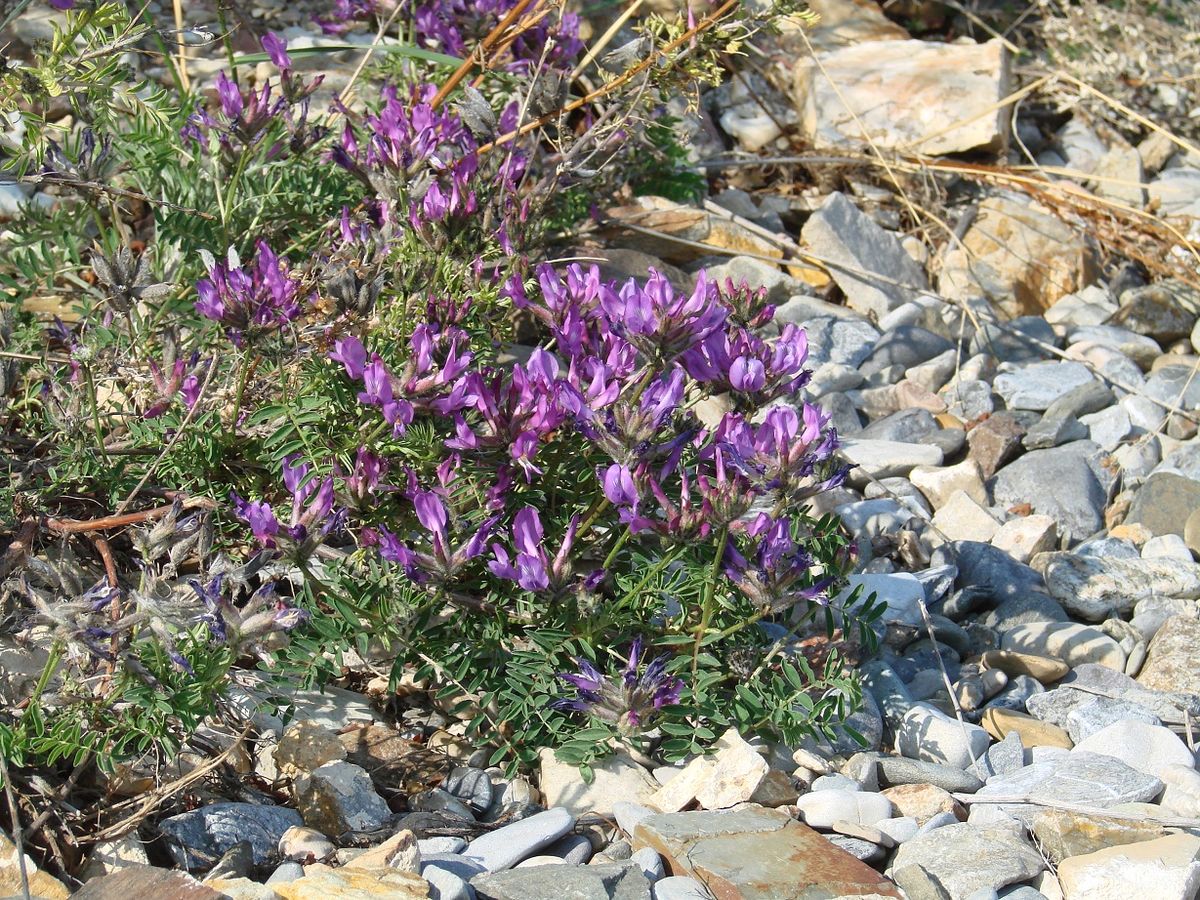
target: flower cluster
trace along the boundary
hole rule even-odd
[[[831,576],[813,578],[813,558],[791,537],[792,522],[785,517],[775,519],[764,513],[759,515],[749,527],[746,534],[755,542],[749,559],[737,550],[732,541],[727,544],[723,563],[727,575],[758,608],[773,612],[782,612],[801,602],[822,599],[833,580]]]
[[[326,535],[341,526],[344,516],[341,512],[334,513],[334,480],[330,475],[323,478],[311,477],[313,469],[294,454],[283,460],[283,482],[292,499],[289,525],[281,525],[271,505],[265,501],[247,501],[235,493],[231,497],[236,515],[248,525],[259,544],[265,548],[276,548],[281,540],[293,546],[298,557],[303,558],[310,554]]]
[[[624,734],[642,732],[653,728],[664,707],[678,703],[683,687],[682,680],[666,672],[669,659],[666,655],[656,657],[640,672],[642,645],[640,637],[631,646],[627,665],[615,676],[604,676],[586,659],[577,659],[578,673],[559,673],[558,678],[575,689],[575,697],[555,700],[552,705],[556,709],[580,711],[615,725]]]
[[[300,295],[301,285],[288,266],[263,240],[256,243],[256,254],[252,264],[244,267],[232,247],[224,262],[217,262],[210,253],[202,252],[209,275],[196,284],[198,298],[194,306],[200,314],[223,325],[229,338],[239,347],[250,336],[278,329],[299,316],[301,312]]]

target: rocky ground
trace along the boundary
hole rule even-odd
[[[764,51],[765,64],[713,93],[693,144],[722,189],[696,208],[645,198],[609,213],[601,241],[583,248],[617,275],[658,267],[685,284],[700,270],[763,284],[779,307],[775,321],[806,327],[814,376],[806,392],[833,414],[854,471],[847,486],[818,499],[817,512],[836,512],[856,541],[864,565],[852,580],[887,603],[880,653],[862,663],[867,703],[850,722],[867,740],[778,747],[730,732],[715,755],[665,769],[621,753],[600,763],[590,784],[547,752],[531,777],[505,777],[412,682],[392,697],[379,677],[360,692],[297,693],[293,725],[254,714],[249,734],[209,733],[214,751],[237,777],[191,788],[197,806],[95,846],[77,896],[512,898],[779,898],[869,896],[924,898],[1194,898],[1200,890],[1200,792],[1192,720],[1200,711],[1200,436],[1200,295],[1194,243],[1200,211],[1200,151],[1147,127],[1137,143],[1101,117],[1063,115],[1048,104],[1010,124],[1007,96],[1020,85],[1006,40],[918,41],[867,0],[821,0],[822,23],[809,36],[787,33]],[[806,182],[782,163],[742,165],[799,149],[834,162],[803,161]],[[133,796],[152,787],[151,771],[118,772],[119,792]],[[1163,121],[1196,99],[1176,90],[1147,112]],[[66,896],[64,883],[37,872],[34,895]],[[17,893],[15,854],[5,852],[0,883]],[[165,778],[193,776],[204,757],[183,758]],[[1011,174],[1027,162],[1041,180],[1034,190]],[[961,153],[994,173],[964,172]],[[21,672],[16,663],[4,669],[9,691]],[[364,685],[373,668],[364,661],[353,684]],[[880,156],[864,164],[863,135]],[[253,713],[254,684],[245,684],[243,703]]]

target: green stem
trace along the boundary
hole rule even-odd
[[[240,366],[239,378],[236,391],[233,414],[230,424],[230,433],[236,433],[237,424],[240,417],[244,394],[249,378],[256,366],[257,360],[250,362],[243,356]]]
[[[620,550],[632,535],[631,528],[627,527],[620,537],[613,546],[602,564],[602,568],[607,569],[611,566]]]
[[[693,648],[691,673],[694,679],[698,668],[698,657],[701,644],[705,636],[714,613],[714,603],[716,584],[720,574],[720,568],[725,552],[728,539],[728,525],[724,525],[720,530],[716,544],[716,553],[714,557],[701,606],[701,621],[694,632],[695,636]]]
[[[84,366],[83,370],[88,391],[91,410],[91,416],[97,445],[105,463],[111,465],[111,460],[105,447],[104,436],[102,432],[101,423],[99,414],[97,394],[90,366]]]

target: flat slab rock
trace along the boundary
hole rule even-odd
[[[185,873],[173,870],[148,866],[135,865],[124,868],[112,874],[91,880],[73,895],[88,900],[134,900],[153,897],[157,900],[220,900],[224,895],[203,884]],[[37,884],[31,886],[36,896]]]
[[[750,806],[738,810],[685,812],[650,816],[638,824],[633,834],[634,846],[654,848],[665,860],[672,875],[689,875],[707,886],[718,900],[817,900],[821,898],[871,895],[899,898],[903,896],[894,885],[869,866],[827,841],[824,837],[780,811]]]
[[[547,865],[476,876],[470,883],[478,900],[650,900],[650,881],[635,862],[622,862],[609,864],[581,866]]]

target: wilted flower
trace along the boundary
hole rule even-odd
[[[126,313],[139,302],[163,299],[170,295],[173,289],[171,285],[153,280],[149,261],[145,254],[135,257],[130,247],[122,247],[114,254],[108,255],[99,250],[92,253],[91,262],[97,281],[104,291],[106,301],[117,312]]]
[[[204,604],[207,611],[201,616],[215,642],[231,646],[239,653],[252,648],[264,659],[269,659],[261,643],[275,635],[292,630],[310,617],[307,611],[287,604],[276,598],[276,587],[274,583],[268,583],[259,588],[240,606],[224,591],[225,581],[223,574],[216,574],[206,584],[194,579],[189,584]]]
[[[579,673],[558,673],[558,678],[575,688],[576,697],[553,700],[551,706],[556,709],[581,711],[615,725],[626,735],[652,729],[664,707],[678,703],[683,687],[682,680],[666,672],[670,657],[662,655],[655,658],[639,673],[642,642],[639,637],[632,644],[627,664],[617,676],[603,676],[588,660],[578,659]]]

